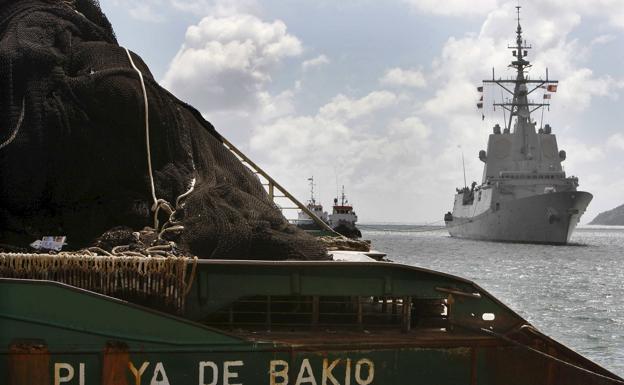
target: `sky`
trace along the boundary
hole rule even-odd
[[[513,57],[507,47],[515,38],[517,0],[384,0],[307,1],[256,0],[100,0],[101,7],[112,23],[120,44],[142,56],[158,82],[178,97],[196,107],[217,130],[302,201],[309,198],[308,178],[314,175],[316,197],[328,210],[341,185],[362,222],[435,223],[451,208],[456,187],[463,186],[462,152],[468,181],[481,181],[483,165],[478,158],[478,151],[485,148],[493,125],[503,121],[503,114],[489,105],[501,98],[498,90],[486,88],[484,115],[476,108],[480,81],[491,78],[494,67],[498,78],[514,74],[507,66]],[[548,67],[549,78],[560,82],[549,111],[531,116],[541,124],[549,123],[567,157],[563,164],[567,174],[579,177],[580,190],[592,192],[594,198],[581,222],[586,223],[601,212],[624,203],[624,108],[624,0],[521,0],[521,25],[529,45],[530,78],[544,78]]]

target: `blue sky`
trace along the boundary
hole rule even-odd
[[[159,82],[179,97],[198,108],[216,128],[300,198],[308,198],[307,177],[315,175],[319,200],[328,206],[342,183],[362,221],[409,222],[434,222],[452,207],[453,193],[462,182],[460,149],[465,151],[468,179],[480,181],[482,170],[477,151],[486,147],[487,135],[502,116],[488,108],[483,122],[474,105],[480,80],[490,77],[493,66],[503,77],[511,57],[506,46],[514,40],[516,1],[492,0],[446,0],[328,1],[180,0],[101,0],[101,6],[113,24],[120,43],[141,55]],[[522,0],[524,36],[533,47],[529,57],[534,65],[530,76],[541,77],[548,66],[551,78],[560,80],[560,87],[546,116],[568,157],[564,164],[568,174],[579,176],[581,187],[595,196],[583,221],[587,222],[597,213],[624,203],[624,144],[622,94],[624,90],[624,2],[617,0]],[[486,106],[498,95],[486,91]]]

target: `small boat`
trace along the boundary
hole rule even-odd
[[[316,201],[314,194],[314,180],[313,176],[307,179],[310,183],[310,198],[307,203],[306,206],[317,218],[326,223],[328,223],[329,220],[327,212],[323,211],[323,206]],[[307,230],[323,230],[319,224],[305,212],[301,209],[298,213],[298,218],[294,222],[298,227]]]
[[[344,186],[342,186],[342,192],[339,204],[338,198],[335,198],[332,212],[329,216],[329,224],[332,229],[338,233],[350,238],[361,238],[361,231],[356,227],[357,217],[352,205],[349,204],[344,192]]]

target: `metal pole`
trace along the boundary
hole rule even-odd
[[[463,173],[464,183],[464,187],[467,188],[466,176],[465,165],[464,157],[463,148],[460,146],[462,158]]]

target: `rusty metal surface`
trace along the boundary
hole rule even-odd
[[[8,359],[8,373],[7,385],[50,385],[50,353],[46,345],[41,341],[24,341],[11,344],[9,348]]]
[[[508,346],[509,344],[496,338],[468,331],[450,332],[438,329],[431,329],[427,330],[419,329],[408,333],[371,331],[367,330],[361,331],[342,331],[338,332],[326,331],[294,332],[246,331],[237,331],[236,335],[251,341],[276,343],[284,346],[293,347],[301,351],[328,351],[346,349],[356,349],[360,350],[375,349],[441,348],[450,348],[470,346],[490,347],[495,346]]]
[[[127,345],[123,343],[108,343],[103,351],[102,368],[102,385],[129,385],[127,376],[128,368],[128,364],[130,361],[130,356]]]

